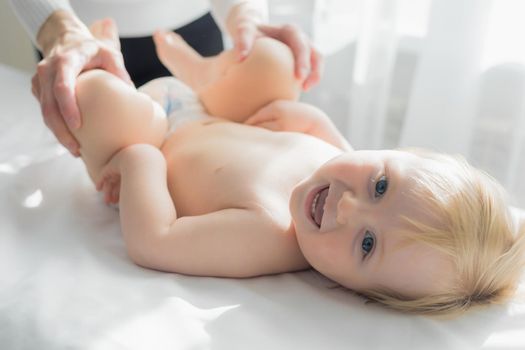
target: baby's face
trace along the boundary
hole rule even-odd
[[[401,217],[406,216],[426,223],[424,203],[407,195],[414,183],[412,179],[413,169],[435,165],[434,161],[424,159],[410,153],[399,151],[357,151],[344,154],[329,161],[320,168],[309,178],[300,183],[293,191],[290,202],[291,213],[295,226],[298,242],[305,257],[314,268],[328,277],[346,287],[358,291],[372,288],[385,287],[408,296],[417,297],[441,291],[450,285],[452,278],[452,265],[442,252],[418,242],[407,242],[399,232],[405,227]]]

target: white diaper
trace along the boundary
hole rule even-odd
[[[162,106],[166,113],[169,124],[169,133],[173,132],[183,124],[188,122],[211,117],[205,112],[205,108],[199,100],[197,94],[188,86],[174,77],[162,77],[150,81],[139,88],[138,90],[148,95]]]

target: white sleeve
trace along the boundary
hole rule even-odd
[[[73,12],[73,11],[68,0],[9,0],[10,4],[17,16],[29,35],[34,45],[38,46],[36,40],[37,35],[42,25],[51,14],[57,10],[65,10]]]
[[[219,26],[223,33],[227,33],[226,26],[226,20],[230,11],[232,7],[241,3],[249,3],[261,16],[264,22],[268,22],[268,4],[266,0],[210,0],[211,10],[212,15]]]

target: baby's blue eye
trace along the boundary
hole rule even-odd
[[[372,250],[374,246],[375,240],[373,235],[368,231],[366,231],[362,243],[362,249],[364,253],[364,256],[368,255]]]
[[[388,182],[386,176],[382,175],[384,176],[379,177],[381,178],[376,182],[375,187],[375,197],[381,197],[387,190],[388,186]]]

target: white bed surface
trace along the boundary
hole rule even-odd
[[[90,182],[79,159],[74,159],[59,146],[43,124],[37,103],[30,94],[30,75],[0,65],[0,349],[324,349],[525,349],[525,304],[515,301],[510,304],[476,311],[454,320],[439,320],[400,314],[372,305],[365,305],[362,300],[342,290],[330,288],[332,284],[312,271],[242,280],[192,277],[146,270],[135,265],[127,258],[119,229],[118,213],[104,204]]]

